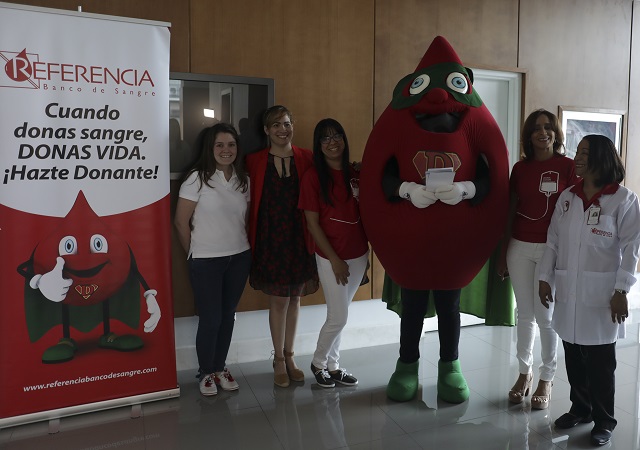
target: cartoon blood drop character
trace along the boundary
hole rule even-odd
[[[402,289],[401,340],[400,358],[387,388],[387,395],[394,400],[405,401],[414,397],[418,386],[419,341],[429,295],[432,290],[438,315],[441,354],[438,369],[438,395],[447,402],[460,403],[468,398],[469,392],[458,362],[458,347],[460,320],[459,306],[460,290],[474,278],[489,258],[503,232],[508,208],[508,152],[500,129],[472,85],[472,71],[463,66],[454,50],[443,37],[438,36],[433,41],[414,72],[399,81],[394,91],[392,100],[373,127],[363,155],[360,183],[360,208],[364,227],[374,250],[385,270]],[[454,179],[440,186],[424,186],[429,169],[450,170]]]
[[[70,334],[71,327],[85,333],[102,324],[104,332],[99,341],[99,347],[124,351],[133,351],[143,347],[143,340],[135,334],[119,335],[110,331],[110,319],[117,319],[133,328],[137,328],[140,320],[140,284],[145,290],[144,295],[150,317],[144,324],[144,332],[153,332],[162,314],[155,297],[157,291],[150,289],[138,270],[133,253],[127,243],[102,222],[89,205],[81,190],[72,208],[57,228],[36,246],[29,260],[18,267],[18,272],[25,277],[25,309],[30,341],[35,342],[54,326],[62,324],[63,336],[57,344],[45,350],[41,360],[45,363],[59,363],[73,359],[77,346]]]

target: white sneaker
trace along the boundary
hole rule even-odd
[[[214,380],[216,374],[207,374],[209,375],[204,375],[201,379],[199,383],[199,388],[202,395],[208,396],[212,396],[217,394],[217,388],[216,384]]]
[[[238,390],[239,386],[230,373],[226,367],[223,372],[217,372],[214,374],[215,378],[215,384],[219,385],[223,390],[227,391],[231,391]]]

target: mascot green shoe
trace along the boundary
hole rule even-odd
[[[450,403],[461,403],[469,398],[469,390],[465,379],[461,371],[459,359],[448,362],[439,360],[438,365],[438,375],[437,388],[438,396],[443,400]]]
[[[72,360],[77,349],[77,346],[74,340],[70,338],[62,338],[57,344],[46,349],[42,357],[42,362],[46,364],[50,364],[66,362]]]
[[[101,336],[99,342],[99,347],[102,348],[111,349],[125,352],[128,351],[134,351],[140,349],[144,346],[142,339],[135,335],[123,335],[119,336],[114,333],[108,333],[110,334]]]
[[[398,359],[395,372],[392,375],[388,384],[386,392],[388,397],[394,401],[403,402],[408,401],[414,398],[418,389],[418,375],[419,361],[412,363],[404,363]]]

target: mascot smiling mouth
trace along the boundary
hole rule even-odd
[[[106,265],[109,262],[107,261],[93,268],[88,269],[80,270],[71,269],[67,267],[63,271],[78,278],[88,278],[96,276]]]
[[[438,133],[451,133],[455,131],[461,118],[461,113],[457,112],[448,112],[435,115],[425,114],[417,114],[415,118],[419,126],[426,131]]]

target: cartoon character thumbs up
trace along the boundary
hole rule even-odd
[[[36,275],[30,280],[29,285],[34,289],[40,289],[41,293],[49,300],[57,303],[63,301],[66,297],[68,291],[74,280],[63,278],[62,273],[65,262],[63,258],[59,256],[56,260],[56,265],[51,271],[42,275]]]

